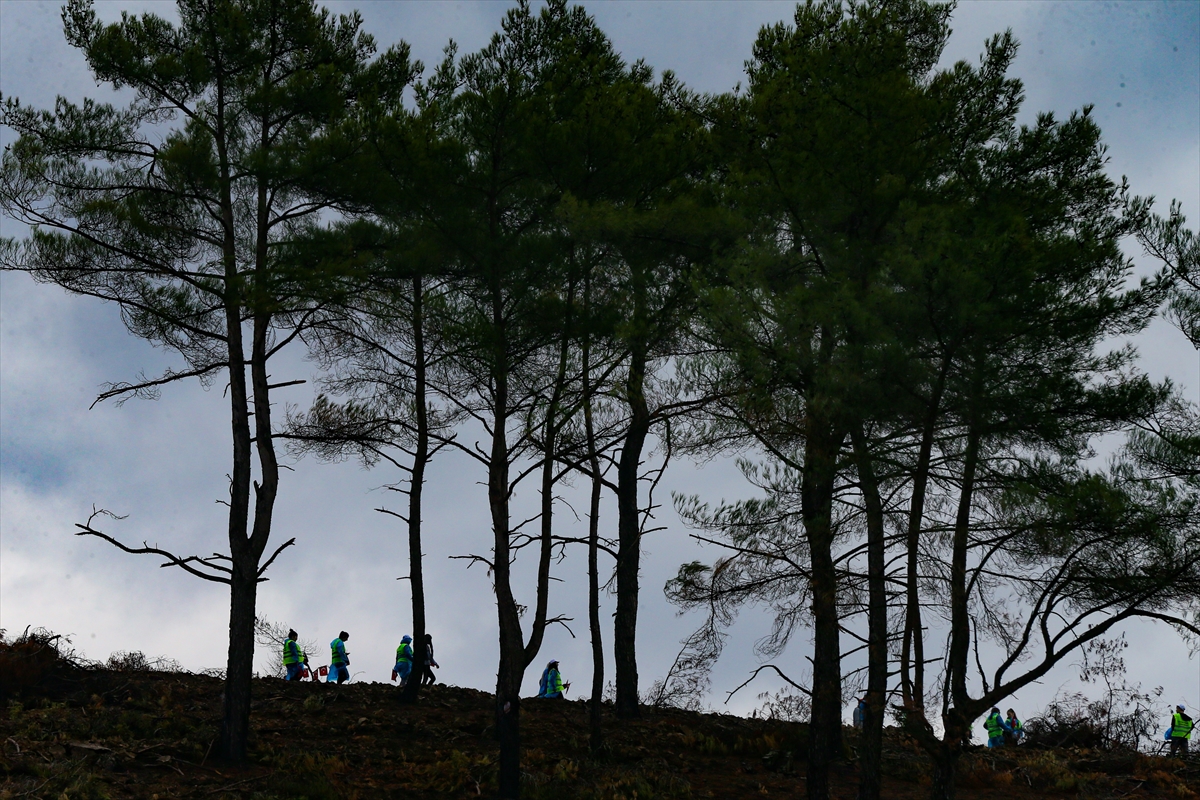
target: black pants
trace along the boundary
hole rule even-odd
[[[430,665],[422,665],[418,677],[422,685],[428,685],[436,683],[436,678]]]
[[[1189,747],[1188,739],[1181,737],[1174,737],[1171,739],[1170,754],[1173,757],[1180,755],[1185,757],[1188,755]]]

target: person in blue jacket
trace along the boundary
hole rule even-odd
[[[562,699],[565,691],[569,689],[570,683],[563,683],[557,660],[551,660],[542,675],[539,684],[538,698],[551,698]]]
[[[858,698],[856,706],[852,714],[852,723],[854,728],[861,730],[864,726],[865,722],[866,704],[865,696]]]
[[[350,679],[348,668],[350,662],[345,647],[345,643],[350,635],[345,631],[341,631],[336,639],[331,642],[331,665],[327,682],[343,683]]]
[[[1006,722],[1010,730],[1012,743],[1015,744],[1020,744],[1021,740],[1025,733],[1023,729],[1023,724],[1016,714],[1014,709],[1011,708],[1006,711]]]
[[[396,660],[393,669],[393,679],[399,677],[399,686],[404,687],[408,680],[412,670],[413,664],[413,650],[411,646],[412,638],[408,635],[403,635],[401,644],[397,647],[396,654]]]
[[[1013,731],[1011,727],[1004,719],[1001,715],[998,707],[993,707],[989,715],[985,721],[984,726],[988,733],[988,748],[1004,747],[1004,737],[1005,733],[1011,734]]]

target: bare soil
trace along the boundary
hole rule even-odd
[[[219,725],[223,684],[218,678],[182,673],[112,671],[94,668],[59,668],[19,680],[0,657],[0,689],[7,695],[0,716],[0,798],[310,798],[468,798],[493,796],[498,748],[492,734],[493,696],[476,690],[439,685],[424,691],[416,706],[401,705],[394,685],[290,683],[271,678],[254,680],[251,763],[238,768],[215,763],[210,755]],[[524,797],[540,798],[706,798],[803,797],[807,727],[802,724],[664,709],[645,709],[641,720],[620,721],[605,708],[606,748],[595,757],[588,751],[586,706],[581,702],[530,699],[522,702]],[[1200,764],[1139,755],[1015,748],[1003,751],[971,750],[961,760],[959,796],[976,800],[1075,796],[1093,798],[1200,797]],[[915,744],[894,730],[887,731],[884,797],[909,800],[928,796],[928,765]],[[854,732],[847,729],[847,756],[834,775],[835,797],[855,797]]]

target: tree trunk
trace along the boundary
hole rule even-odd
[[[571,310],[574,305],[574,282],[568,289],[566,313],[555,380],[545,413],[543,444],[539,559],[537,575],[535,613],[529,640],[524,649],[523,671],[536,657],[543,642],[548,615],[548,600],[553,540],[553,515],[554,487],[558,480],[556,475],[558,436],[563,423],[558,413],[567,382],[567,370],[571,340],[573,334]]]
[[[626,388],[631,417],[618,465],[618,550],[616,572],[616,609],[614,629],[614,651],[616,674],[616,711],[619,717],[630,718],[639,716],[638,693],[639,687],[636,656],[636,633],[638,606],[640,556],[639,477],[642,452],[650,425],[650,416],[644,393],[646,353],[636,346],[631,356]]]
[[[232,561],[230,622],[223,716],[218,748],[219,759],[237,765],[246,760],[254,644],[253,635],[257,581],[257,559],[248,559],[248,529],[252,458],[248,391],[243,340],[241,278],[238,273],[234,217],[224,115],[224,83],[218,74],[216,98],[218,131],[215,139],[220,167],[220,198],[223,238],[224,297],[228,360],[233,466],[230,476],[230,495],[227,533]]]
[[[838,453],[844,436],[830,427],[821,427],[810,414],[806,434],[804,473],[802,489],[802,509],[811,558],[814,631],[813,679],[807,786],[809,800],[826,800],[829,796],[829,773],[832,762],[841,754],[841,709],[840,634],[837,610],[837,578],[832,553],[832,500]]]
[[[954,800],[956,789],[956,773],[957,763],[960,753],[960,747],[950,747],[940,749],[933,753],[933,772],[930,793],[931,800]]]
[[[592,753],[597,753],[603,746],[601,709],[603,697],[604,661],[599,606],[598,545],[598,523],[601,487],[598,459],[593,456],[593,481],[590,507],[588,568],[589,572],[589,623],[591,635],[592,664],[593,668],[589,715],[589,745]]]
[[[488,462],[488,495],[494,535],[492,571],[497,604],[499,647],[496,699],[496,727],[499,744],[499,799],[518,800],[520,793],[520,692],[525,666],[525,652],[518,608],[512,591],[509,498],[509,451],[507,437],[509,386],[507,342],[503,296],[498,273],[493,273],[491,280],[491,320],[493,331],[493,404],[494,412],[491,447]]]
[[[967,678],[970,642],[969,600],[967,582],[967,563],[969,544],[970,516],[979,449],[980,436],[976,425],[970,425],[965,450],[961,490],[954,529],[950,579],[951,627],[946,667],[946,686],[953,705],[960,706],[967,701]]]
[[[949,362],[949,358],[945,358],[932,393],[923,425],[921,443],[913,478],[913,487],[906,535],[907,561],[906,592],[906,613],[900,664],[902,695],[907,715],[915,726],[925,725],[924,698],[924,665],[923,634],[919,590],[919,551],[925,502],[930,470],[934,433]]]
[[[413,619],[414,663],[409,681],[401,696],[401,702],[412,703],[417,700],[424,671],[426,623],[422,562],[421,522],[423,479],[429,456],[429,434],[427,406],[426,360],[423,333],[423,294],[422,279],[418,276],[412,279],[412,317],[414,353],[414,401],[416,421],[416,438],[409,491],[408,532],[410,579]]]
[[[594,427],[590,365],[590,334],[585,330],[582,346],[582,366],[586,446],[591,472],[591,493],[589,511],[588,565],[588,597],[589,625],[593,668],[589,712],[589,748],[594,755],[601,750],[603,743],[601,708],[603,692],[604,662],[599,607],[598,538],[599,518],[602,484]],[[590,280],[585,278],[585,309],[590,315]]]
[[[515,607],[509,615],[502,613],[501,617],[510,617],[507,623],[501,622],[501,654],[498,675],[496,700],[497,732],[499,743],[499,776],[498,797],[504,800],[517,800],[520,796],[520,702],[520,689],[524,671],[522,664],[523,652],[520,641],[520,630]],[[516,646],[512,646],[515,632]]]
[[[861,429],[854,429],[853,440],[861,488],[867,513],[868,563],[868,674],[865,711],[862,722],[862,734],[859,755],[859,800],[879,800],[881,789],[881,769],[883,726],[886,708],[888,658],[887,647],[887,616],[884,514],[869,450]]]
[[[508,498],[508,452],[505,438],[507,421],[505,413],[497,413],[493,435],[493,444],[489,466],[489,498],[494,530],[494,560],[493,571],[497,604],[499,637],[499,661],[496,696],[496,725],[499,742],[499,797],[505,800],[516,800],[520,795],[520,691],[525,665],[525,652],[518,611],[511,586]],[[498,382],[498,408],[504,408],[507,402],[506,379],[502,374]]]
[[[257,584],[257,565],[235,564],[230,588],[231,597],[228,656],[226,674],[224,711],[218,751],[222,761],[237,764],[245,761],[248,745],[254,649],[254,627]]]

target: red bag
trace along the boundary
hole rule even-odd
[[[391,675],[391,679],[392,681],[396,681],[398,674],[395,670],[392,670]]]

